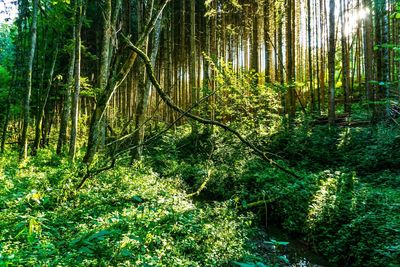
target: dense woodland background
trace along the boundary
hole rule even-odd
[[[279,228],[324,260],[319,265],[400,266],[400,195],[399,191],[400,137],[400,2],[393,0],[205,0],[62,0],[2,1],[0,36],[0,112],[1,134],[0,182],[5,185],[0,191],[0,265],[45,265],[208,266],[285,266],[298,263],[285,249],[287,242],[274,240],[268,233],[269,225]],[[17,17],[12,19],[13,9],[18,9]]]

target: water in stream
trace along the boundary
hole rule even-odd
[[[293,239],[291,238],[281,230],[279,228],[270,226],[266,231],[260,231],[255,241],[257,244],[259,250],[267,257],[269,262],[271,259],[271,255],[276,255],[274,258],[279,259],[277,263],[281,266],[306,267],[327,267],[332,266],[329,262],[314,252],[304,243],[299,240]]]

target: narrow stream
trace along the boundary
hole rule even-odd
[[[254,240],[257,244],[258,248],[263,255],[269,260],[270,262],[273,254],[275,259],[279,259],[277,263],[281,266],[306,267],[328,267],[333,266],[328,261],[314,252],[304,243],[299,240],[291,238],[282,230],[274,226],[269,226],[267,230],[261,230],[256,240]]]

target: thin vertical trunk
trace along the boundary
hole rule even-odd
[[[259,63],[259,55],[258,50],[259,46],[258,23],[258,5],[256,0],[252,8],[253,13],[252,24],[252,34],[251,55],[251,64],[250,62],[251,70],[253,71],[257,74],[254,78],[253,82],[253,86],[257,86],[258,84]]]
[[[193,107],[196,103],[197,101],[196,76],[196,46],[195,42],[196,38],[196,22],[195,18],[196,12],[195,5],[196,1],[194,0],[190,0],[190,53],[189,72],[190,74],[189,81],[191,93],[191,104]],[[193,122],[192,130],[194,134],[198,131],[197,123]]]
[[[270,35],[269,37],[271,27],[270,26],[270,7],[271,9],[270,3],[271,5],[270,0],[265,0],[264,7],[264,35],[265,55],[265,59],[264,57],[265,65],[265,82],[266,84],[271,82],[271,65],[272,57],[271,44]]]
[[[376,93],[376,97],[375,101],[373,119],[374,122],[378,122],[388,117],[390,112],[388,104],[389,92],[389,84],[388,86],[390,72],[389,67],[389,51],[385,44],[388,44],[389,38],[389,30],[387,10],[387,4],[386,0],[375,0],[375,40],[377,48],[375,56],[376,56],[377,75],[377,79],[379,83],[378,89]],[[383,103],[384,100],[386,104]]]
[[[317,108],[318,114],[321,114],[321,95],[320,80],[318,77],[318,76],[320,72],[320,59],[321,59],[319,55],[321,50],[319,39],[319,31],[317,15],[317,5],[315,5],[314,14],[315,18],[315,33],[316,53],[316,74],[315,72],[317,83]],[[321,15],[320,13],[320,17],[321,19]]]
[[[30,118],[30,101],[32,89],[32,78],[33,62],[36,48],[37,30],[38,1],[39,0],[33,0],[32,24],[31,27],[31,40],[30,49],[28,57],[27,76],[27,89],[25,95],[23,109],[23,122],[21,138],[20,143],[20,148],[19,159],[26,159],[27,155],[28,145],[27,138],[27,134]]]
[[[311,96],[311,112],[315,112],[315,97],[313,85],[313,73],[312,54],[311,34],[311,5],[310,0],[307,0],[307,15],[308,13],[307,20],[307,27],[308,47],[308,66],[309,70],[308,72],[309,84],[309,88]]]
[[[145,127],[144,123],[146,118],[146,115],[150,101],[151,91],[151,81],[147,78],[142,86],[139,81],[138,94],[139,94],[136,112],[135,131],[133,138],[133,146],[135,146],[132,152],[132,159],[137,160],[142,157],[143,149],[143,144],[145,133]],[[160,43],[161,30],[161,26],[162,16],[160,16],[157,22],[153,31],[152,42],[151,54],[150,56],[151,64],[154,68],[156,61]]]
[[[293,14],[293,8],[294,8],[292,0],[287,0],[286,11],[286,80],[288,87],[289,112],[289,125],[293,124],[295,118],[296,106],[295,108],[296,100],[296,95],[294,83],[295,81],[294,67],[295,63],[294,56],[294,48],[295,50],[294,42],[293,27],[294,27],[293,23],[294,19]]]
[[[351,109],[350,96],[350,81],[349,74],[350,76],[349,55],[349,51],[347,38],[345,30],[345,26],[347,22],[345,18],[345,9],[346,9],[344,0],[340,0],[341,16],[341,40],[342,62],[342,86],[344,90],[344,110],[346,113],[350,113]]]
[[[68,70],[67,79],[65,87],[65,94],[63,100],[62,116],[61,117],[60,128],[57,146],[56,152],[59,156],[61,154],[64,146],[67,142],[67,136],[68,122],[70,117],[71,109],[71,100],[72,86],[74,74],[75,54],[75,49],[73,48],[70,55],[70,60]],[[76,32],[73,26],[73,38],[75,38]]]
[[[329,102],[328,119],[330,124],[333,125],[335,121],[335,64],[336,45],[335,38],[335,0],[330,0],[329,5],[329,47],[328,58],[329,80]]]
[[[36,155],[37,151],[39,147],[42,128],[43,119],[45,114],[45,110],[51,90],[54,72],[55,67],[58,55],[58,41],[56,41],[56,47],[54,53],[52,62],[47,83],[47,86],[45,94],[44,99],[42,99],[41,103],[38,103],[39,107],[39,109],[38,116],[36,120],[35,135],[34,143],[32,149],[32,155]]]
[[[82,0],[77,0],[76,7],[75,33],[76,33],[75,40],[75,65],[74,88],[74,92],[72,102],[72,118],[71,131],[70,148],[69,152],[70,158],[74,161],[76,154],[76,142],[78,127],[78,119],[79,111],[78,113],[79,105],[80,84],[81,62],[81,31],[82,23],[83,9]]]

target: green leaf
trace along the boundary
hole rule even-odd
[[[111,232],[107,230],[102,230],[99,232],[94,234],[87,239],[87,240],[98,239],[104,237],[106,235],[112,234],[111,233]]]
[[[243,267],[256,267],[259,266],[253,263],[245,263],[233,261],[235,262],[232,262],[238,266]]]
[[[87,254],[92,254],[93,252],[94,251],[87,247],[81,247],[78,252],[80,253]]]
[[[140,197],[136,195],[132,197],[133,200],[139,203],[142,203],[143,201],[144,200]]]

